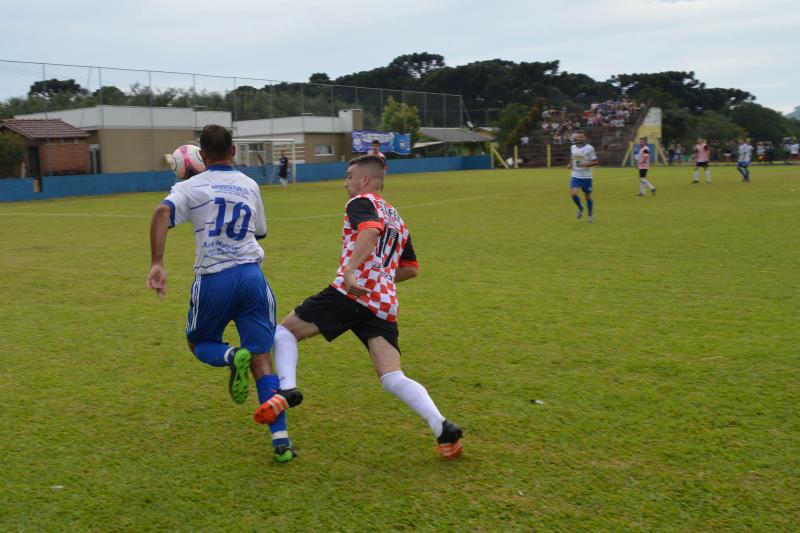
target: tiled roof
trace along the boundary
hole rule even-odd
[[[51,139],[74,138],[84,138],[89,137],[89,133],[73,126],[60,119],[8,119],[0,121],[0,127],[6,127],[30,139]]]
[[[435,128],[423,127],[418,130],[421,134],[432,139],[450,143],[469,142],[483,142],[494,141],[493,137],[488,136],[468,131],[465,131],[459,128]]]

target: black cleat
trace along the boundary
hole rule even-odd
[[[463,433],[462,429],[454,423],[444,420],[442,424],[442,433],[437,439],[437,450],[444,459],[455,459],[463,453],[461,440]]]

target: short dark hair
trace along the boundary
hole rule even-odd
[[[578,129],[575,133],[585,134],[585,130],[583,129]]]
[[[231,134],[225,127],[218,125],[206,125],[203,129],[200,138],[200,146],[209,160],[214,160],[225,159],[229,157],[233,142]]]
[[[373,145],[377,144],[379,145],[381,144],[379,140],[375,139],[373,139],[371,143]]]
[[[387,165],[387,164],[384,158],[378,156],[367,154],[352,159],[348,162],[348,166],[360,165],[371,166],[376,172],[375,178],[376,177],[383,179]]]

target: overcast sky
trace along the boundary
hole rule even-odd
[[[3,35],[0,59],[165,70],[303,82],[315,71],[335,76],[383,66],[400,54],[425,51],[443,55],[450,66],[497,58],[518,61],[561,60],[561,70],[585,73],[601,81],[619,73],[691,70],[710,87],[736,87],[753,93],[759,103],[786,113],[800,104],[800,6],[788,0],[597,0],[548,1],[366,0],[300,0],[292,2],[273,0],[152,0],[126,1],[0,0]],[[0,98],[26,93],[30,83],[41,76],[41,67],[0,63]],[[96,84],[96,73],[83,69],[51,68],[46,77],[75,77],[83,86]],[[104,73],[103,83],[126,84],[129,75]],[[206,80],[211,89],[223,81]]]

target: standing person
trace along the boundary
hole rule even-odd
[[[750,182],[750,175],[749,166],[750,166],[753,148],[749,143],[747,139],[741,139],[738,149],[738,155],[737,170],[743,177],[743,182]]]
[[[790,151],[791,157],[792,162],[796,162],[800,161],[800,144],[796,138],[792,143],[790,147]]]
[[[347,331],[352,331],[368,350],[375,370],[384,389],[399,398],[426,421],[436,438],[438,451],[443,458],[450,459],[461,455],[462,429],[442,416],[424,387],[404,375],[401,369],[398,337],[396,284],[418,276],[418,264],[408,229],[398,212],[380,195],[385,175],[385,165],[381,158],[368,154],[351,160],[346,175],[345,186],[349,194],[344,220],[340,265],[335,280],[321,292],[308,298],[283,320],[276,330],[275,345],[276,367],[283,387],[295,387],[299,341],[321,333],[330,342]],[[254,418],[260,423],[268,423],[288,405],[278,395],[259,406]]]
[[[711,173],[709,165],[710,149],[708,145],[704,139],[699,138],[694,148],[694,155],[695,165],[692,184],[699,183],[698,176],[698,168],[704,168],[705,170],[706,183],[712,183]]]
[[[637,166],[639,174],[640,186],[640,191],[638,196],[645,196],[646,188],[649,188],[652,194],[656,195],[656,188],[648,181],[647,176],[648,170],[650,166],[650,151],[646,137],[642,137],[640,140]]]
[[[379,158],[383,160],[384,164],[386,164],[386,159],[385,155],[381,152],[380,147],[381,142],[377,139],[373,139],[371,143],[371,147],[369,152],[364,155],[371,155]]]
[[[680,143],[676,145],[676,157],[679,165],[683,165],[684,161],[683,156],[683,148],[681,144]]]
[[[669,146],[668,153],[668,163],[669,165],[673,165],[676,155],[675,147],[673,143]]]
[[[284,150],[283,149],[280,153],[281,156],[279,162],[279,181],[284,189],[286,188],[288,183],[288,173],[289,161]]]
[[[278,376],[273,373],[269,355],[273,343],[276,319],[275,297],[260,268],[265,253],[257,241],[267,235],[266,217],[258,185],[250,178],[234,169],[232,163],[235,153],[230,132],[222,126],[210,125],[204,128],[200,137],[201,154],[207,170],[175,185],[168,196],[156,208],[151,221],[151,268],[147,278],[147,286],[163,298],[166,292],[167,277],[163,264],[168,229],[185,222],[193,224],[196,244],[195,280],[192,286],[186,333],[189,349],[201,362],[216,367],[230,368],[229,393],[235,403],[242,404],[248,396],[248,367],[255,378],[260,402],[268,401],[279,388]],[[284,417],[270,425],[276,461],[290,461],[294,456]],[[233,320],[241,340],[241,347],[232,347],[222,341],[224,329]],[[285,393],[297,403],[297,396]]]
[[[579,190],[583,191],[588,209],[588,213],[587,222],[593,222],[592,178],[593,178],[591,167],[596,166],[599,162],[596,152],[592,145],[585,143],[585,130],[578,130],[575,136],[575,144],[570,147],[571,155],[569,167],[571,170],[571,179],[570,183],[571,195],[573,202],[578,206],[577,218],[581,220],[583,213],[583,207],[578,192]]]
[[[766,150],[763,142],[758,142],[756,148],[756,153],[759,164],[763,165],[765,161],[765,158]]]

